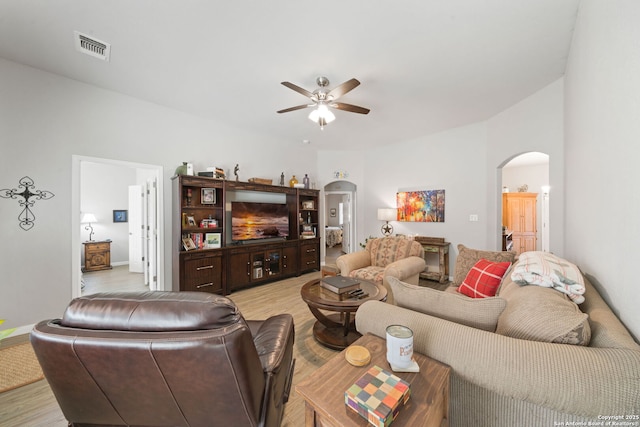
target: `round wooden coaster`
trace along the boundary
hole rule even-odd
[[[353,345],[348,347],[345,353],[345,359],[351,364],[355,366],[363,366],[369,363],[371,359],[370,353],[364,346]]]

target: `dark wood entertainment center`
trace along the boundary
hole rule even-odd
[[[319,191],[246,182],[230,181],[206,177],[181,175],[173,178],[173,240],[176,246],[173,250],[173,288],[182,291],[203,291],[225,295],[242,288],[311,272],[320,268],[319,212]],[[241,242],[233,240],[231,236],[231,201],[236,197],[259,202],[265,198],[274,197],[286,204],[288,211],[288,236]],[[186,250],[183,239],[190,239],[194,242],[195,248]]]

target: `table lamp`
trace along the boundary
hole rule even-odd
[[[88,241],[92,241],[92,235],[95,233],[91,224],[93,222],[97,222],[97,220],[94,214],[90,213],[85,213],[82,218],[81,222],[84,223],[88,223],[88,226],[85,227],[85,230],[91,231],[90,232]]]
[[[385,224],[381,227],[381,231],[384,236],[388,236],[393,233],[393,227],[389,223],[389,221],[393,221],[397,220],[397,209],[393,208],[379,208],[377,212],[377,216],[378,220],[385,221]]]

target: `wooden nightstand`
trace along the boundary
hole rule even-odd
[[[84,266],[81,271],[85,272],[96,271],[110,269],[112,268],[110,260],[110,248],[111,240],[107,240],[105,241],[87,241],[83,242],[84,248]]]

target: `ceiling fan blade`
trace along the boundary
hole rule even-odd
[[[281,82],[281,84],[305,96],[311,98],[313,97],[313,93],[294,84],[289,82]]]
[[[371,111],[370,110],[366,108],[350,104],[343,103],[337,102],[335,102],[330,104],[331,107],[336,108],[340,110],[357,113],[362,114],[367,114]]]
[[[300,105],[292,107],[277,111],[277,113],[284,113],[293,111],[310,107],[314,106],[314,104],[303,104],[305,105]]]
[[[361,83],[357,79],[353,78],[330,90],[327,95],[327,98],[335,100],[357,87]]]

